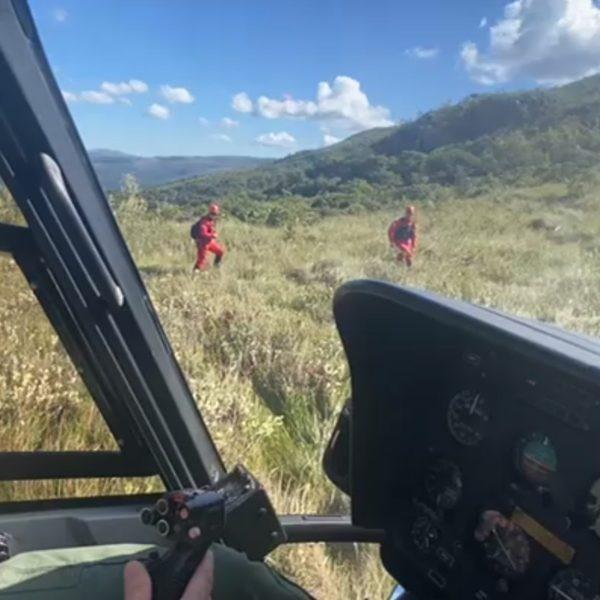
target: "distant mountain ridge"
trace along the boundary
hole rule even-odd
[[[365,206],[383,202],[382,198],[424,197],[438,186],[457,186],[490,185],[495,179],[503,182],[564,180],[579,176],[593,169],[600,170],[600,74],[564,86],[513,93],[495,93],[469,96],[459,103],[428,112],[415,120],[393,127],[367,130],[329,147],[301,152],[245,172],[218,173],[160,187],[150,193],[153,199],[181,204],[201,202],[213,197],[261,201],[300,197],[322,206],[347,205],[365,197]]]
[[[108,149],[93,149],[89,154],[103,189],[110,191],[117,190],[121,187],[123,178],[127,174],[133,174],[142,187],[156,186],[179,180],[225,171],[251,169],[272,162],[268,159],[243,156],[174,156],[142,157]]]

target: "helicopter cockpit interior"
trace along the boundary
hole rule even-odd
[[[597,340],[576,336],[532,321],[516,319],[497,312],[373,282],[355,282],[337,291],[335,314],[352,372],[350,483],[353,524],[385,530],[381,556],[387,570],[419,598],[597,599],[600,588],[596,563],[600,548],[598,494],[600,489],[598,447],[600,416]],[[343,469],[330,467],[338,483]]]
[[[86,383],[119,444],[118,453],[0,453],[0,476],[3,480],[159,474],[169,491],[210,486],[240,500],[226,529],[215,528],[217,537],[259,559],[282,543],[367,542],[380,544],[382,565],[409,593],[420,600],[599,600],[600,591],[600,344],[597,340],[420,291],[369,280],[344,284],[336,293],[332,309],[350,370],[353,397],[339,419],[323,462],[330,479],[351,498],[352,516],[275,515],[260,484],[239,468],[231,481],[197,408],[105,198],[48,65],[25,2],[0,0],[0,174],[25,217],[28,227],[0,224],[0,251],[13,255]],[[158,497],[144,497],[7,503],[0,505],[0,528],[16,539],[15,552],[133,542],[165,544],[165,539],[139,521],[156,519],[142,510]]]

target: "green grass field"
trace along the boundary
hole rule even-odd
[[[133,199],[118,210],[121,225],[188,380],[228,466],[241,461],[264,482],[280,512],[340,512],[349,502],[327,482],[321,471],[321,455],[337,413],[349,392],[348,371],[330,311],[333,292],[340,283],[357,278],[376,278],[430,290],[556,323],[562,327],[600,335],[600,200],[592,190],[570,198],[565,187],[557,185],[527,189],[495,191],[485,197],[417,206],[422,245],[413,270],[398,266],[386,241],[386,229],[394,214],[385,212],[327,218],[314,224],[265,229],[223,217],[219,236],[229,249],[221,270],[191,276],[194,253],[187,223],[163,219]],[[4,258],[0,260],[0,450],[85,449],[113,447],[107,431],[95,420],[95,410],[66,359],[57,358],[59,345],[13,263]],[[273,558],[283,570],[322,599],[384,598],[392,585],[379,565],[375,548],[336,548],[316,545],[277,550]],[[159,487],[157,480],[7,484],[0,488],[0,498],[145,491]]]

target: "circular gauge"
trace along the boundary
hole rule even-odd
[[[477,446],[485,437],[490,419],[487,400],[481,393],[473,389],[458,392],[450,401],[447,413],[447,421],[450,432],[456,441],[466,446]]]
[[[591,486],[586,499],[585,510],[586,521],[590,529],[600,536],[600,479],[597,479]]]
[[[599,596],[594,591],[594,585],[590,579],[578,571],[573,569],[566,569],[558,573],[550,582],[548,589],[548,600],[598,600]]]
[[[486,559],[494,571],[500,575],[512,579],[518,578],[526,572],[529,566],[531,550],[529,540],[521,528],[498,512],[493,510],[489,510],[482,513],[479,524],[475,532],[475,539],[482,544]]]
[[[447,510],[453,508],[458,502],[462,494],[462,475],[460,469],[453,462],[443,459],[439,459],[432,464],[427,471],[425,477],[425,490],[428,498],[438,509]]]
[[[558,462],[556,451],[550,439],[544,433],[536,432],[528,435],[519,442],[516,449],[516,465],[517,469],[529,482],[537,485],[546,486],[551,480],[557,470]]]
[[[421,553],[428,553],[439,536],[439,532],[431,520],[426,516],[419,516],[414,522],[411,528],[411,538],[414,545]]]

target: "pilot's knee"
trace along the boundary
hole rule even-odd
[[[233,598],[241,600],[259,598],[268,600],[272,599],[291,600],[307,600],[311,598],[304,590],[261,561],[250,561],[245,554],[220,544],[213,544],[211,548],[214,554],[215,566],[213,592],[213,600],[225,600]]]

